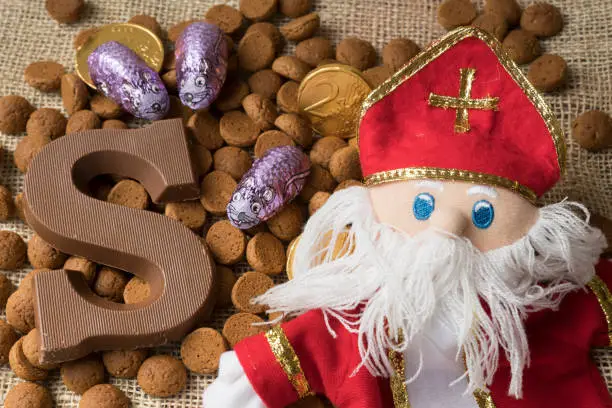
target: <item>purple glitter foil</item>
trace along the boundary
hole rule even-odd
[[[129,48],[115,41],[111,41],[103,44],[96,48],[88,58],[88,65],[91,77],[97,89],[106,96],[122,106],[124,110],[136,117],[151,120],[158,120],[164,118],[168,112],[169,106],[169,98],[168,93],[157,72],[152,69]]]
[[[241,229],[249,229],[264,221],[268,220],[299,194],[303,188],[310,173],[311,164],[309,158],[299,148],[292,146],[281,146],[269,150],[259,159],[255,161],[252,167],[243,177],[237,187],[227,208],[228,218],[233,225]]]
[[[228,48],[225,36],[221,29],[215,25],[203,22],[197,22],[188,26],[177,39],[175,48],[177,85],[180,98],[183,104],[194,110],[207,108],[217,97],[226,79],[228,59]]]

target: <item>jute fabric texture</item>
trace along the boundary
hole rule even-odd
[[[568,169],[563,182],[543,198],[545,203],[557,202],[567,197],[584,203],[593,211],[612,218],[612,150],[589,154],[570,139],[571,124],[575,117],[585,110],[596,109],[612,112],[612,19],[612,2],[608,0],[549,0],[562,10],[567,24],[560,35],[542,42],[545,51],[562,55],[570,66],[570,83],[564,91],[546,96],[568,137]],[[74,60],[73,38],[81,29],[117,22],[125,22],[133,15],[146,14],[156,17],[165,29],[180,21],[203,17],[214,0],[89,0],[85,14],[77,24],[59,25],[46,14],[43,0],[0,0],[0,95],[16,94],[24,96],[36,107],[62,108],[59,93],[44,94],[29,87],[23,80],[23,69],[33,61],[49,59],[60,62],[69,70],[73,70]],[[315,0],[314,10],[320,13],[322,24],[321,34],[332,39],[335,45],[346,36],[356,36],[372,42],[380,53],[384,44],[394,37],[409,37],[423,47],[445,32],[436,22],[436,10],[441,0]],[[165,399],[147,397],[139,388],[135,380],[109,379],[126,393],[135,407],[149,408],[158,407],[202,407],[201,394],[214,377],[190,374],[187,388],[176,397]],[[15,196],[23,188],[23,177],[13,164],[12,156],[17,143],[24,135],[0,135],[0,142],[5,150],[4,165],[0,170],[0,182],[10,188]],[[57,369],[45,384],[51,389],[57,407],[78,407],[79,397],[64,387]],[[4,365],[0,370],[0,399],[14,385],[21,381]],[[594,355],[612,387],[612,353],[597,351]],[[27,241],[33,232],[18,219],[0,224],[0,229],[16,231]],[[209,325],[220,330],[227,316],[236,311],[229,308],[216,311]],[[24,269],[17,272],[5,272],[16,285],[30,269]],[[154,353],[170,353],[178,356],[178,344],[158,348]],[[237,275],[247,270],[244,264],[236,267]],[[288,44],[282,52],[293,53],[293,46]],[[523,6],[530,4],[529,0],[521,0]],[[237,6],[237,1],[230,1],[230,5]],[[276,21],[280,23],[286,21],[279,17]],[[477,4],[481,10],[483,5],[480,0]]]

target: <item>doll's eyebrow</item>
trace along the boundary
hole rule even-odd
[[[478,185],[470,188],[467,192],[468,196],[477,195],[486,195],[492,198],[497,198],[498,196],[498,192],[493,188],[488,186]]]
[[[441,182],[429,180],[423,180],[416,184],[417,188],[430,188],[442,191],[444,190],[443,184]]]

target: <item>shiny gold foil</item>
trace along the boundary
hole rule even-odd
[[[306,378],[302,370],[300,362],[294,350],[284,332],[280,326],[275,326],[264,334],[276,359],[287,376],[288,380],[292,385],[300,398],[304,398],[308,396],[314,395]]]
[[[367,177],[364,181],[367,187],[391,181],[422,179],[429,179],[444,180],[461,181],[479,184],[499,186],[513,191],[521,195],[532,203],[535,203],[537,196],[535,192],[517,182],[498,176],[482,173],[468,171],[455,169],[449,169],[426,167],[408,168],[376,173]]]
[[[154,33],[146,28],[139,25],[128,23],[116,23],[99,27],[95,32],[76,52],[76,71],[79,76],[86,84],[95,89],[95,86],[90,76],[87,60],[90,54],[99,46],[104,43],[112,41],[118,42],[134,51],[148,66],[158,72],[161,70],[165,55],[163,43]]]
[[[557,160],[562,175],[565,171],[566,165],[566,148],[564,134],[558,121],[551,109],[544,99],[528,80],[520,69],[503,50],[501,44],[496,38],[485,32],[473,27],[463,27],[449,33],[430,48],[417,55],[405,66],[377,88],[370,93],[362,105],[360,118],[361,122],[368,109],[392,92],[403,83],[462,40],[470,37],[477,38],[485,42],[496,55],[502,65],[508,73],[520,87],[538,111],[546,125],[552,137],[557,154]],[[485,183],[489,183],[503,187],[517,185],[511,189],[520,193],[531,201],[535,201],[536,195],[529,189],[513,181],[492,176],[487,180],[484,175],[472,174],[455,170],[434,169],[429,169],[431,174],[438,174],[438,179],[469,181],[481,180]],[[418,171],[410,175],[410,169],[399,170],[397,179],[393,178],[390,172],[380,173],[369,176],[370,184],[401,180],[404,174],[414,179],[418,173],[421,178],[425,178],[424,169],[417,169]],[[501,181],[500,185],[495,183]]]
[[[431,93],[429,97],[429,105],[435,107],[446,109],[457,109],[455,128],[455,132],[460,133],[466,133],[470,130],[469,115],[469,109],[488,110],[497,110],[499,98],[495,97],[478,99],[470,99],[474,79],[475,79],[476,70],[472,68],[464,68],[460,70],[460,84],[459,97],[444,96]]]
[[[596,275],[592,279],[588,284],[588,286],[595,295],[600,305],[605,317],[608,327],[609,346],[612,346],[612,294],[607,286],[603,280]]]

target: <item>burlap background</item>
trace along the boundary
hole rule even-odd
[[[74,55],[72,39],[79,30],[96,25],[126,21],[134,14],[148,14],[156,17],[165,29],[182,20],[202,17],[215,0],[89,0],[87,11],[80,22],[74,25],[59,25],[46,15],[43,0],[0,0],[0,95],[19,94],[25,96],[37,107],[62,107],[59,94],[45,94],[29,88],[23,81],[23,69],[32,61],[43,59],[54,59],[72,70]],[[542,42],[546,51],[560,54],[568,61],[571,71],[570,85],[565,91],[547,97],[568,134],[573,119],[584,110],[596,108],[612,112],[612,30],[608,27],[612,19],[612,2],[608,0],[553,0],[565,14],[566,26],[561,35]],[[378,50],[391,38],[402,36],[410,37],[422,46],[444,33],[436,22],[436,9],[441,0],[315,0],[315,7],[322,19],[322,34],[331,37],[336,44],[344,36],[355,35],[374,43]],[[607,216],[612,216],[612,151],[594,154],[582,150],[570,139],[568,145],[568,172],[564,182],[545,198],[548,203],[567,197],[585,202],[590,209]],[[142,393],[134,380],[126,381],[110,380],[127,393],[135,407],[201,407],[201,393],[213,377],[190,375],[188,388],[177,397],[166,400],[151,398]],[[6,151],[5,166],[0,170],[1,182],[11,188],[14,194],[21,192],[23,177],[12,164],[12,156],[16,143],[22,136],[0,135],[0,142]],[[72,407],[78,405],[79,398],[64,387],[57,373],[46,384],[52,390],[57,406]],[[3,401],[6,391],[19,381],[7,366],[0,368],[0,395]],[[612,356],[604,352],[596,352],[601,367],[612,385]],[[0,224],[0,228],[16,231],[26,239],[30,238],[32,231],[19,221]],[[232,310],[216,312],[212,326],[220,328],[224,319]],[[7,273],[16,285],[28,270]],[[177,346],[167,346],[157,351],[177,354]],[[523,5],[530,4],[529,0],[522,0]],[[230,1],[230,5],[236,6],[237,1]],[[284,52],[291,52],[290,46]]]

